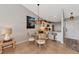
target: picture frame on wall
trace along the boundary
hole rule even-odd
[[[35,27],[35,18],[30,16],[26,16],[27,24],[27,29],[34,29]]]

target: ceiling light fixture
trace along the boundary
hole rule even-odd
[[[39,19],[39,5],[41,4],[37,4],[38,8],[38,21]]]
[[[71,12],[70,15],[70,20],[73,20],[74,19],[73,12]]]
[[[37,24],[43,23],[42,22],[40,19],[39,12],[39,8],[40,4],[37,4],[38,14],[38,18],[36,22],[37,22]]]

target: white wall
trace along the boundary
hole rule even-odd
[[[66,32],[66,36],[64,37],[68,38],[75,39],[79,40],[79,19],[76,19],[72,21],[67,21],[66,24],[66,29],[67,27]]]
[[[7,4],[3,5],[5,4],[1,5],[0,6],[0,33],[1,31],[5,25],[11,25],[13,29],[13,36],[17,42],[21,42],[22,41],[27,40],[27,36],[26,38],[27,34],[26,34],[29,30],[31,33],[31,30],[26,29],[26,16],[29,16],[36,17],[35,14],[34,14],[23,6],[18,4],[13,5],[11,4],[7,5],[9,4],[5,5]],[[32,30],[33,30],[33,29],[32,28]],[[0,35],[0,37],[1,37],[1,36]]]

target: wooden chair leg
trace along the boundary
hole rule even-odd
[[[13,41],[13,48],[16,48],[16,41]]]
[[[0,45],[0,53],[2,53],[2,45]]]
[[[3,42],[2,40],[0,43],[0,53],[4,52],[3,51],[3,46],[2,48]]]

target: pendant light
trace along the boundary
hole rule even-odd
[[[42,20],[40,20],[39,12],[39,8],[40,4],[37,4],[38,10],[38,15],[37,24],[41,24],[42,22]]]
[[[38,21],[39,19],[39,5],[41,4],[37,4],[38,8]]]

